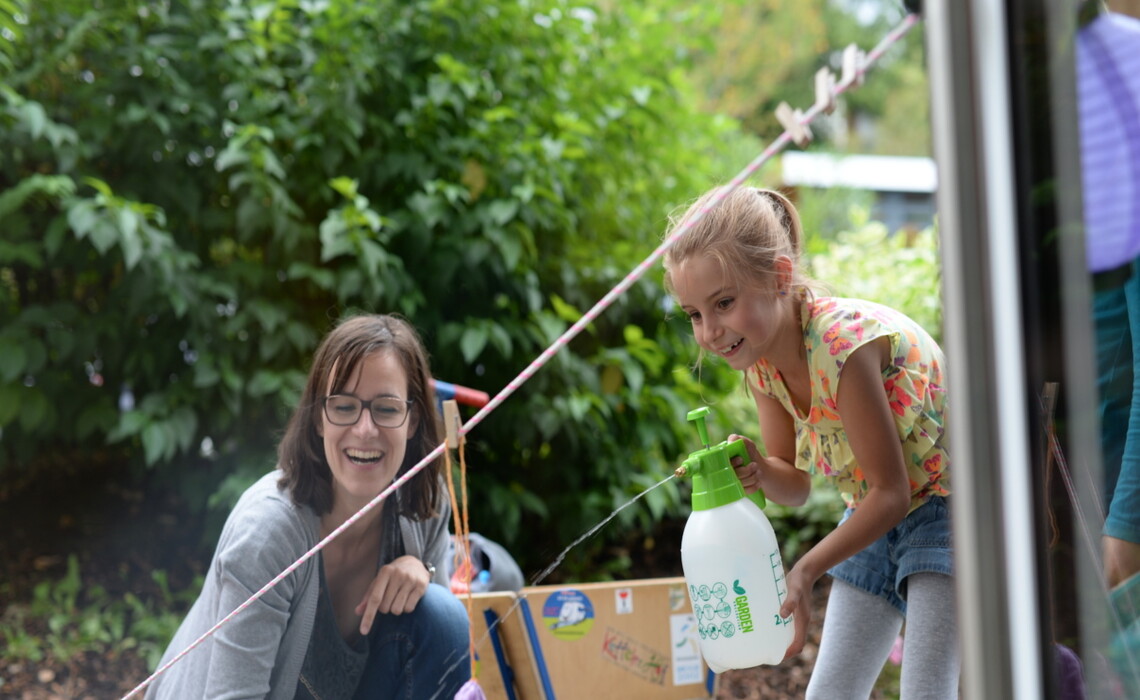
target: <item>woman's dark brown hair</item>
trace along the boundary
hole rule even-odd
[[[442,442],[442,425],[438,415],[427,353],[416,331],[405,319],[392,315],[367,314],[345,318],[325,338],[317,349],[300,401],[289,421],[278,449],[278,463],[284,474],[280,483],[288,489],[295,504],[311,507],[318,515],[330,512],[332,505],[331,472],[324,453],[323,439],[316,429],[321,422],[324,396],[343,391],[353,372],[364,359],[376,352],[391,352],[400,361],[407,375],[409,399],[413,401],[409,417],[410,435],[405,456],[396,477],[402,476]],[[440,495],[443,461],[439,457],[400,488],[401,514],[417,520],[435,515],[435,505]]]

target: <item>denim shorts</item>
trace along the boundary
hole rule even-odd
[[[929,572],[953,575],[953,557],[951,541],[951,526],[949,506],[944,497],[931,496],[926,503],[913,511],[900,523],[866,548],[828,571],[831,576],[868,593],[884,598],[906,616],[906,578],[911,574]],[[840,528],[854,510],[849,508],[840,522]]]

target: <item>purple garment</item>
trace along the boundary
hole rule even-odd
[[[465,683],[454,697],[454,700],[486,700],[486,695],[476,679],[471,679]]]
[[[1140,254],[1140,19],[1107,11],[1078,31],[1076,42],[1076,60],[1079,126],[1087,258],[1089,271],[1100,272],[1126,265]]]
[[[1080,659],[1073,650],[1059,643],[1054,645],[1055,651],[1055,662],[1057,673],[1058,685],[1057,689],[1060,700],[1085,700],[1085,693],[1082,666]]]

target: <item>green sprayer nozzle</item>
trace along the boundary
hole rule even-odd
[[[711,445],[709,441],[706,418],[712,411],[707,407],[701,407],[688,412],[687,420],[695,423],[703,447],[689,455],[675,473],[679,477],[684,476],[691,477],[693,484],[692,504],[694,510],[703,510],[733,502],[742,498],[749,498],[762,510],[766,505],[766,500],[761,489],[746,495],[731,463],[731,457],[740,457],[747,461],[749,456],[744,440],[739,440]]]

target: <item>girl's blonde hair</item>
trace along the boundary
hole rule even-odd
[[[665,253],[663,259],[665,287],[673,295],[672,275],[677,266],[694,256],[706,256],[718,262],[728,279],[741,286],[766,289],[776,286],[774,261],[780,256],[788,256],[792,262],[792,287],[813,294],[815,282],[802,273],[803,233],[799,215],[789,199],[777,191],[758,188],[747,187],[734,190],[683,233]],[[672,217],[665,238],[682,228],[698,213],[707,209],[719,190],[714,188],[694,202],[680,218]]]

